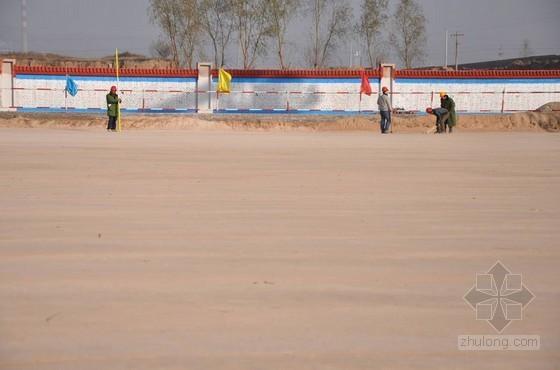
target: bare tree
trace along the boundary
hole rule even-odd
[[[180,38],[179,43],[183,64],[190,68],[192,67],[197,50],[200,45],[199,43],[201,36],[202,25],[200,19],[200,13],[199,0],[179,0],[180,17]]]
[[[150,51],[152,55],[153,56],[157,58],[167,59],[171,56],[172,52],[171,47],[168,42],[161,40],[160,40],[153,42],[150,46]]]
[[[149,15],[152,22],[159,26],[171,50],[172,59],[175,66],[184,65],[191,67],[198,47],[201,33],[199,10],[199,0],[150,0]]]
[[[151,22],[159,26],[171,48],[172,59],[175,66],[179,66],[179,40],[180,42],[182,24],[181,17],[180,4],[178,0],[150,0],[148,12]]]
[[[351,28],[352,11],[350,6],[346,0],[309,0],[309,10],[311,14],[312,30],[312,41],[307,51],[307,56],[310,64],[315,68],[320,68],[325,66],[329,58],[338,45],[344,40]]]
[[[271,28],[269,22],[266,16],[267,12],[268,0],[233,0],[233,13],[235,20],[235,24],[243,61],[243,66],[246,70],[253,67],[258,57],[266,55],[266,43],[271,34]]]
[[[269,19],[271,36],[274,39],[279,62],[282,69],[286,68],[285,54],[286,36],[286,31],[287,33],[289,23],[292,19],[301,5],[301,0],[269,0],[267,8],[267,15]]]
[[[215,66],[220,67],[224,65],[226,60],[225,51],[228,45],[234,29],[234,22],[231,16],[234,4],[232,0],[202,0],[200,8],[202,27],[212,44],[214,57]]]
[[[520,56],[525,58],[529,57],[533,55],[533,51],[531,47],[530,48],[530,43],[529,39],[524,39],[522,45]]]
[[[426,19],[420,6],[413,0],[400,0],[394,18],[394,24],[395,28],[394,32],[391,36],[391,41],[401,61],[406,68],[411,68],[414,64],[423,60],[425,56],[426,34]]]
[[[356,26],[356,31],[362,39],[366,49],[369,63],[372,68],[381,62],[381,58],[384,54],[383,43],[381,39],[381,30],[388,17],[387,11],[388,5],[388,0],[363,0],[361,6],[361,15],[359,21]]]

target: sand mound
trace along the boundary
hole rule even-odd
[[[123,116],[123,129],[180,129],[200,131],[214,130],[289,131],[295,130],[302,131],[378,131],[379,116],[371,116],[268,115],[135,115]],[[513,114],[495,115],[460,115],[457,131],[544,131],[553,132],[560,131],[560,112],[529,112]],[[100,129],[106,126],[106,117],[102,115],[62,114],[40,114],[0,113],[0,127],[15,127],[70,128],[81,129],[96,128]],[[395,115],[393,122],[393,132],[428,132],[435,124],[435,118],[427,115]]]
[[[560,112],[541,113],[539,112],[526,112],[522,113],[519,113],[512,115],[510,120],[513,127],[520,127],[539,128],[551,132],[556,132],[560,130]]]
[[[560,102],[550,102],[536,109],[537,112],[560,112]]]

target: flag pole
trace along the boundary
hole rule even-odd
[[[116,48],[115,51],[115,63],[116,77],[117,91],[119,91],[120,93],[119,86],[119,63],[118,52],[118,48]],[[121,130],[121,119],[120,104],[121,103],[117,102],[117,131],[120,132]]]
[[[219,111],[219,100],[220,96],[219,79],[219,70],[218,73],[218,85],[216,89],[216,111]]]
[[[362,97],[362,92],[360,92],[359,99],[359,108],[358,113],[361,113],[361,109]]]
[[[67,98],[68,90],[65,86],[65,91],[64,89],[65,95],[65,113],[67,113]],[[68,86],[68,77],[69,79],[68,71],[68,67],[66,63],[65,64],[66,83]]]

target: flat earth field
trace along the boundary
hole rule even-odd
[[[0,369],[92,369],[504,369],[560,369],[560,135],[541,132],[462,132],[452,135],[395,134],[382,136],[373,132],[288,132],[141,130],[108,133],[98,128],[44,129],[1,128],[0,137]],[[536,297],[523,311],[523,320],[511,322],[502,335],[540,335],[539,351],[458,351],[458,335],[497,335],[462,298],[475,283],[476,273],[485,273],[499,260],[521,279]]]

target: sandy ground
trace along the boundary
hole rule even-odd
[[[0,369],[93,369],[509,369],[555,369],[560,367],[560,227],[560,135],[545,133],[461,133],[449,136],[409,134],[379,136],[365,132],[211,132],[139,130],[113,134],[97,129],[2,129],[0,138]],[[541,335],[540,352],[458,352],[458,334],[496,334],[486,321],[478,321],[461,297],[473,286],[476,273],[486,272],[498,259],[519,274],[537,297],[525,310],[523,321],[513,322],[503,333]]]
[[[276,114],[270,115],[251,114],[247,115],[220,114],[210,115],[184,114],[172,115],[168,114],[162,115],[155,114],[147,115],[132,114],[123,116],[122,124],[124,128],[136,130],[149,129],[204,131],[298,131],[302,132],[317,131],[379,131],[379,115],[349,115],[345,116],[325,115]],[[459,115],[457,131],[469,132],[560,132],[560,110],[538,112],[525,112],[513,114],[481,115]],[[63,113],[0,113],[0,128],[99,128],[107,126],[107,117],[103,114],[94,115]],[[435,116],[422,115],[394,114],[392,128],[394,133],[426,133],[435,126]],[[552,103],[541,107],[550,109],[560,107],[560,103]]]

